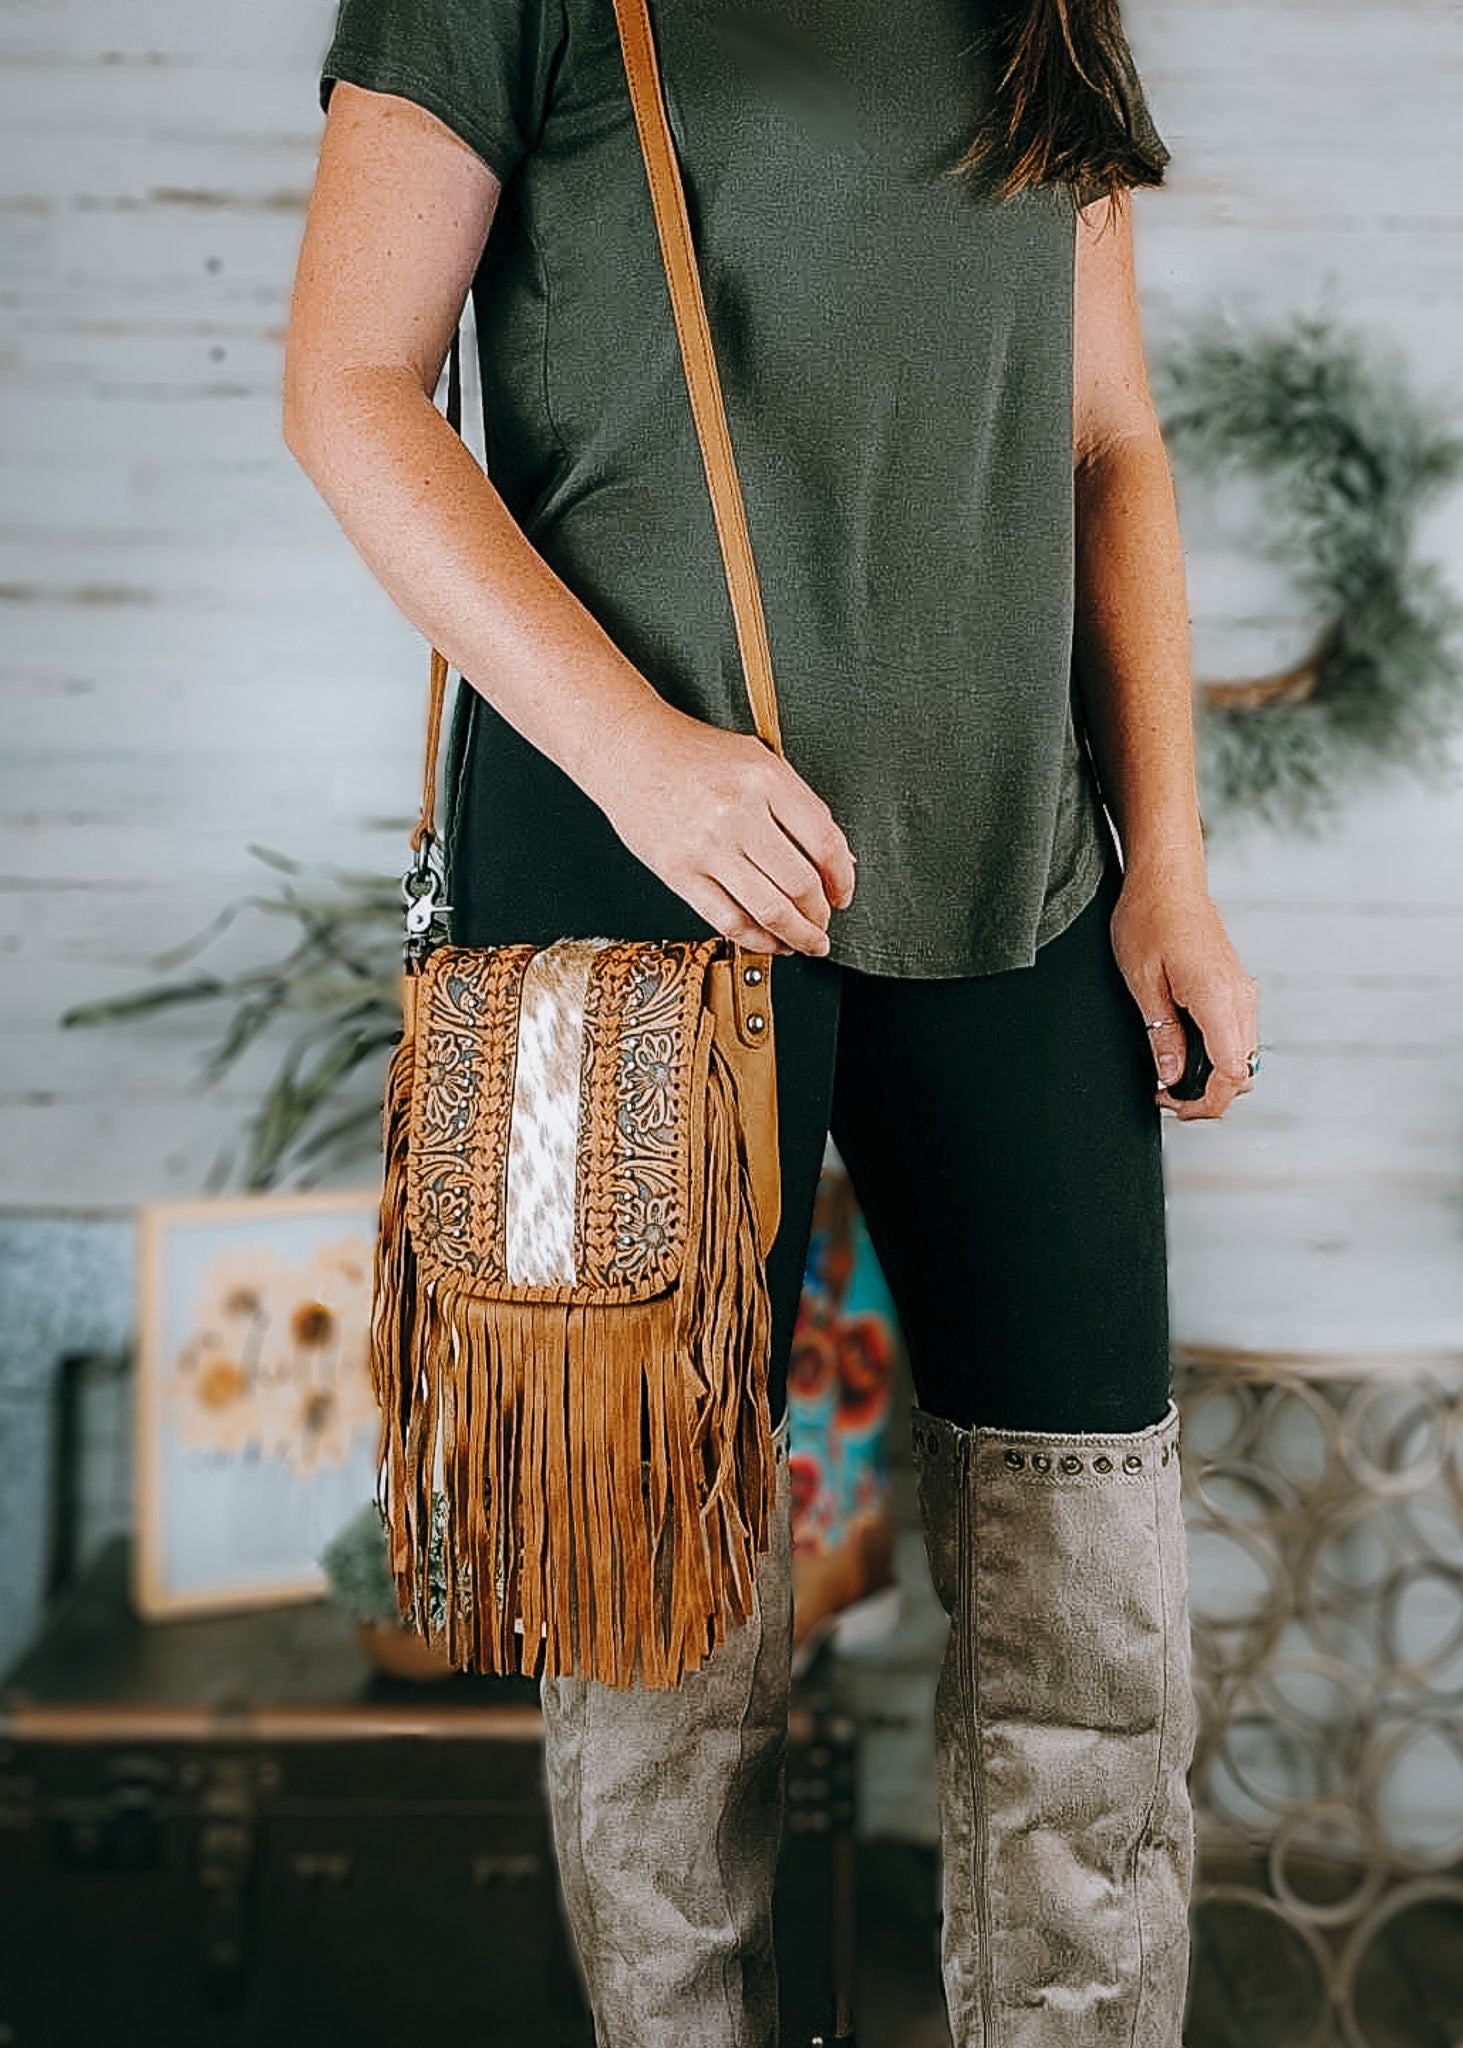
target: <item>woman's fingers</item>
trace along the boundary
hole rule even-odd
[[[825,932],[828,928],[832,905],[821,873],[798,844],[792,839],[770,811],[766,814],[764,827],[750,836],[743,849],[745,855],[798,909],[805,917]]]
[[[827,954],[829,943],[826,928],[826,900],[824,921],[811,917],[751,859],[744,854],[731,857],[715,878],[757,923],[799,951],[819,955]]]
[[[1161,967],[1146,961],[1140,971],[1125,971],[1132,995],[1140,1008],[1160,1084],[1165,1087],[1180,1078],[1187,1059],[1187,1040],[1166,976]]]
[[[1222,1116],[1239,1093],[1249,1092],[1253,1084],[1248,1065],[1248,1054],[1252,1047],[1244,1008],[1234,988],[1227,984],[1193,991],[1187,1005],[1214,1067],[1203,1095],[1194,1101],[1174,1105],[1181,1120],[1212,1119]]]
[[[1187,1054],[1186,1035],[1171,998],[1166,993],[1151,998],[1144,1008],[1144,1021],[1160,1085],[1166,1086],[1177,1081],[1183,1073]]]
[[[755,951],[786,954],[794,950],[789,944],[761,924],[719,883],[709,876],[702,876],[686,886],[682,892],[686,901],[722,935]]]
[[[828,806],[785,760],[771,756],[776,772],[769,802],[773,820],[802,851],[815,870],[828,903],[835,908],[846,908],[854,895],[856,862],[843,832]],[[760,852],[751,849],[760,861]]]
[[[759,926],[775,934],[792,949],[821,957],[829,951],[828,928],[832,908],[845,908],[853,895],[855,877],[852,853],[829,808],[786,762],[769,755],[774,777],[767,808],[740,848],[717,863],[715,879]]]

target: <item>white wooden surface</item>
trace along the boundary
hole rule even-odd
[[[249,840],[350,866],[395,867],[413,785],[424,660],[419,639],[374,585],[280,442],[278,380],[288,288],[320,128],[314,75],[333,20],[328,0],[0,0],[0,291],[0,669],[6,740],[0,772],[0,956],[3,960],[0,1207],[109,1209],[196,1189],[247,1093],[196,1094],[190,1076],[213,1027],[196,1017],[106,1033],[59,1033],[64,1005],[138,983],[151,956],[269,877],[244,852]],[[1275,1345],[1457,1341],[1463,1320],[1463,794],[1370,792],[1353,803],[1345,830],[1313,843],[1252,833],[1214,847],[1214,885],[1265,995],[1263,1088],[1223,1126],[1170,1132],[1174,1297],[1180,1335]],[[1213,308],[1267,316],[1323,304],[1399,339],[1424,381],[1456,387],[1463,295],[1463,11],[1454,0],[1131,1],[1130,23],[1155,114],[1175,156],[1170,189],[1139,200],[1140,262],[1151,343]],[[1252,609],[1243,566],[1193,562],[1201,657],[1216,662]],[[1435,550],[1463,563],[1463,510],[1455,500],[1431,524]],[[217,957],[253,958],[270,938],[257,924],[239,929]]]
[[[1265,1068],[1257,1091],[1220,1125],[1171,1128],[1168,1138],[1173,1297],[1178,1334],[1199,1341],[1359,1350],[1455,1343],[1463,1332],[1463,788],[1455,762],[1437,790],[1405,784],[1358,794],[1340,828],[1315,840],[1251,831],[1215,838],[1210,873],[1236,942],[1262,987]],[[1139,201],[1139,257],[1150,349],[1199,317],[1270,318],[1323,307],[1398,343],[1423,387],[1459,399],[1463,295],[1463,9],[1450,0],[1381,5],[1315,0],[1259,5],[1132,0],[1128,19],[1156,117],[1174,154],[1171,189]],[[1261,590],[1255,570],[1195,550],[1189,564],[1198,666],[1228,674],[1286,603],[1283,590]],[[1456,494],[1427,520],[1426,545],[1463,582],[1463,500]],[[1206,523],[1185,506],[1186,535]]]

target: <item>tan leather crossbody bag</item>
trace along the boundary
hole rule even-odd
[[[769,957],[719,937],[661,942],[583,937],[475,948],[446,942],[433,802],[448,664],[433,648],[422,808],[408,874],[402,1037],[390,1063],[383,1119],[386,1155],[371,1327],[372,1370],[382,1415],[378,1488],[402,1616],[464,1669],[582,1674],[615,1685],[672,1686],[752,1611],[754,1565],[769,1543],[775,1473],[766,1387],[771,1323],[764,1262],[778,1224],[780,1185]],[[761,601],[645,0],[613,2],[756,731],[772,750],[783,753]],[[460,348],[453,338],[446,414],[460,431]]]

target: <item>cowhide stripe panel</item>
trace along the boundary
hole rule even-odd
[[[588,939],[560,943],[535,955],[523,978],[506,1181],[505,1246],[509,1280],[538,1284],[574,1282],[575,1196],[585,1009],[592,956],[608,941]]]

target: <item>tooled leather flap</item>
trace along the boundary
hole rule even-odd
[[[648,942],[590,939],[480,949],[438,946],[415,979],[407,1220],[422,1276],[480,1296],[532,1300],[637,1300],[659,1293],[677,1282],[687,1253],[692,1125],[698,1099],[696,1063],[706,964],[724,947],[722,940]]]

